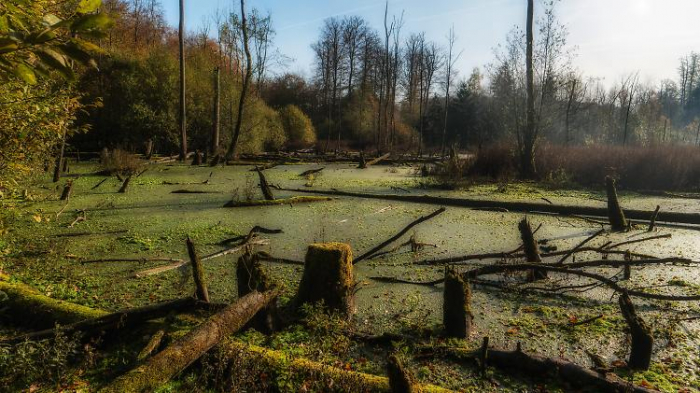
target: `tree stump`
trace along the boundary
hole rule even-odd
[[[388,357],[387,366],[387,374],[389,381],[390,391],[393,393],[411,393],[417,390],[413,388],[412,378],[409,373],[404,368],[400,360],[394,355]]]
[[[607,205],[608,203],[608,216],[612,231],[621,232],[628,230],[628,223],[619,203],[616,188],[615,180],[610,177],[606,177]]]
[[[309,246],[306,256],[303,275],[299,287],[296,300],[299,304],[307,303],[311,304],[321,302],[331,311],[336,311],[349,318],[354,312],[354,294],[353,255],[349,245],[342,243],[317,243]]]
[[[528,263],[541,263],[542,261],[537,243],[535,240],[533,232],[528,218],[524,218],[518,225],[523,245],[523,249]],[[548,278],[547,277],[547,270],[535,269],[529,272],[529,280],[534,281]]]
[[[260,187],[265,200],[274,200],[275,198],[263,173],[259,168],[256,168],[259,178],[259,185]]]
[[[236,271],[237,279],[237,287],[238,297],[241,298],[255,291],[262,292],[274,289],[275,285],[269,277],[264,271],[259,261],[258,254],[245,253],[238,260]],[[275,302],[271,302],[268,306],[260,311],[250,322],[249,326],[263,333],[270,333],[276,330],[278,318],[277,308]]]
[[[363,169],[367,168],[366,160],[365,159],[364,152],[360,152],[359,159],[358,167],[359,169]]]
[[[194,166],[198,166],[202,165],[203,162],[203,158],[202,154],[200,150],[196,150],[193,156],[193,159],[191,165]]]
[[[201,260],[197,254],[194,244],[188,235],[186,242],[187,247],[192,267],[194,281],[196,286],[196,292],[195,292],[197,299],[209,303],[209,298],[204,271]]]
[[[132,176],[128,176],[123,182],[122,185],[119,190],[118,193],[126,193],[127,190],[130,183],[131,177]]]
[[[630,329],[632,339],[630,355],[627,366],[631,369],[644,370],[648,370],[650,366],[653,346],[653,337],[650,329],[643,319],[637,315],[633,304],[627,292],[623,292],[619,298],[619,304],[623,315]]]
[[[473,315],[471,308],[471,290],[469,282],[465,282],[460,274],[450,267],[446,267],[445,272],[443,316],[443,323],[446,335],[450,337],[461,338],[467,338],[470,334],[472,329]]]
[[[72,192],[73,182],[74,181],[67,181],[64,187],[60,200],[67,200],[69,199]]]

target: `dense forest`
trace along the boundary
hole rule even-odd
[[[472,152],[502,142],[522,149],[526,109],[524,33],[519,27],[512,30],[497,49],[493,62],[471,71],[454,69],[456,58],[470,54],[456,49],[454,32],[448,32],[446,43],[427,41],[424,33],[404,31],[402,17],[392,16],[387,6],[384,26],[378,29],[358,16],[331,17],[324,22],[317,41],[312,45],[316,58],[311,79],[283,71],[289,59],[275,44],[274,16],[252,9],[246,28],[251,57],[251,88],[243,117],[238,154],[314,147],[320,151],[352,149],[383,152],[399,149],[417,154],[446,154],[450,147]],[[179,124],[178,30],[165,23],[162,6],[157,0],[108,0],[99,8],[114,24],[97,37],[87,37],[84,42],[99,54],[87,64],[72,63],[69,82],[50,73],[26,85],[21,72],[8,66],[3,89],[2,169],[36,164],[57,153],[65,132],[68,152],[94,152],[113,147],[144,153],[150,141],[154,153],[169,155],[179,152],[182,136]],[[555,1],[551,1],[535,24],[538,39],[534,43],[534,90],[538,145],[585,146],[608,144],[626,146],[699,145],[700,141],[700,54],[693,52],[679,60],[678,80],[664,80],[655,85],[643,85],[637,74],[621,75],[618,82],[605,81],[586,75],[571,64],[576,48],[567,42],[567,28],[558,21]],[[219,10],[198,30],[185,32],[186,137],[188,149],[211,153],[229,147],[238,114],[238,105],[246,64],[240,10]],[[61,13],[60,6],[37,2],[34,11],[40,14]],[[15,124],[12,120],[25,111],[50,114]],[[31,136],[29,143],[19,143],[41,124],[42,133]]]

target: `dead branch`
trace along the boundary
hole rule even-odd
[[[645,238],[626,241],[610,245],[605,248],[607,250],[620,247],[626,245],[654,240],[671,238],[673,234],[668,234],[658,235]]]
[[[566,260],[569,257],[575,253],[579,250],[586,244],[605,232],[603,228],[595,233],[584,240],[576,246],[563,255],[563,257],[556,263],[559,265],[563,264]]]
[[[361,255],[353,261],[353,265],[365,259],[397,240],[415,226],[432,218],[444,212],[446,209],[443,207],[426,216],[420,218],[414,221],[408,225],[398,233],[382,243]]]

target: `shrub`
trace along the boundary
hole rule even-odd
[[[118,149],[110,151],[104,149],[101,153],[100,161],[103,173],[111,175],[118,174],[126,176],[130,176],[139,173],[144,165],[144,162],[134,154]]]
[[[306,148],[314,145],[316,141],[316,132],[310,119],[301,109],[294,105],[287,105],[279,111],[281,123],[287,138],[289,146],[296,148]]]

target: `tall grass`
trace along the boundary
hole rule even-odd
[[[700,148],[692,146],[669,146],[631,147],[604,145],[576,146],[565,146],[549,144],[541,144],[536,153],[536,165],[540,180],[551,183],[597,187],[603,186],[605,176],[612,176],[617,179],[621,188],[636,190],[700,190]],[[499,181],[515,179],[518,174],[518,160],[516,147],[508,144],[498,143],[481,149],[473,158],[464,160],[460,165],[444,165],[429,174],[452,181],[457,177],[470,177],[485,178]]]

